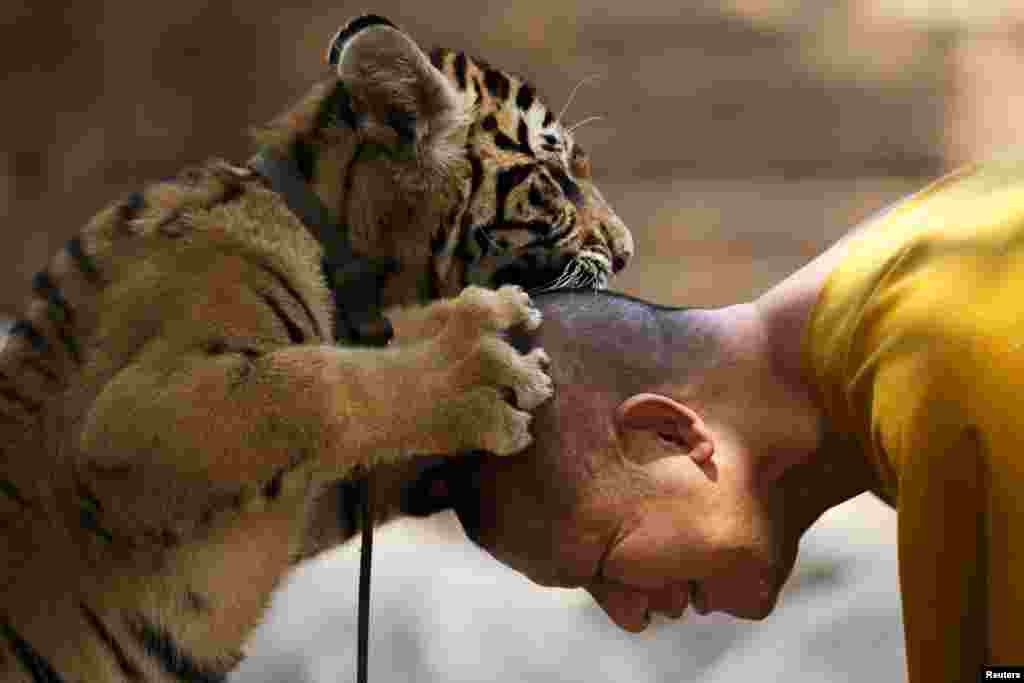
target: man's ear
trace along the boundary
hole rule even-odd
[[[617,407],[615,417],[617,429],[621,431],[634,430],[655,432],[661,437],[686,449],[688,455],[698,464],[703,464],[713,456],[714,444],[711,434],[706,425],[697,413],[689,407],[663,395],[648,393],[641,393],[629,397]]]
[[[429,58],[409,37],[388,20],[375,15],[365,15],[353,20],[336,34],[329,45],[327,59],[336,70],[348,100],[344,105],[351,108],[351,115],[364,140],[385,146],[404,158],[422,158],[430,152],[438,153],[437,147],[453,129],[463,124],[466,112],[454,84],[431,63]]]

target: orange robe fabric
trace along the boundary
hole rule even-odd
[[[898,509],[899,566],[909,680],[913,683],[975,680],[984,664],[1024,664],[1024,160],[999,160],[969,167],[940,180],[873,219],[852,236],[841,264],[830,274],[809,321],[804,350],[833,428],[855,435],[859,449],[849,457],[868,457],[882,481],[878,495]]]

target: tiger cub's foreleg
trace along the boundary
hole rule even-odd
[[[535,328],[541,319],[521,289],[512,286],[493,291],[473,287],[451,300],[391,313],[398,334],[391,348],[369,349],[314,345],[284,346],[263,354],[230,347],[217,356],[156,343],[147,346],[102,389],[85,418],[79,441],[79,476],[109,505],[103,510],[108,533],[151,536],[170,527],[175,536],[185,536],[211,516],[202,500],[243,500],[307,495],[319,485],[349,476],[355,469],[390,463],[415,455],[482,450],[498,454],[515,453],[530,444],[530,411],[553,393],[543,351],[520,355],[500,335],[515,324]]]

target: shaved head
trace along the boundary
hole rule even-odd
[[[536,409],[533,430],[535,442],[526,455],[555,477],[545,487],[559,487],[558,497],[569,505],[577,498],[577,489],[590,481],[601,466],[600,458],[613,434],[615,409],[627,396],[644,391],[664,391],[669,394],[695,380],[700,372],[718,362],[717,344],[695,309],[662,306],[622,294],[590,290],[558,290],[534,296],[534,302],[544,316],[544,323],[532,333],[524,333],[510,340],[521,352],[537,347],[544,348],[551,358],[550,373],[555,384],[555,398]]]
[[[716,365],[719,355],[716,340],[696,309],[662,306],[622,294],[589,290],[556,290],[534,296],[534,303],[544,315],[544,323],[532,333],[520,332],[510,340],[521,352],[538,347],[545,348],[552,360],[551,372],[557,389],[581,384],[592,392],[603,393],[620,400],[637,391],[652,391],[667,385],[679,385],[693,380],[698,372]],[[540,408],[541,412],[550,409],[558,400]]]

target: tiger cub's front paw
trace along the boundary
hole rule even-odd
[[[501,337],[502,333],[520,324],[531,331],[541,324],[541,315],[532,305],[527,294],[519,287],[507,286],[495,291],[470,286],[453,301],[449,315],[438,341],[450,359],[451,387],[456,394],[442,410],[451,410],[447,418],[457,426],[453,435],[459,442],[459,450],[481,449],[500,455],[515,453],[527,447],[533,441],[529,431],[530,412],[553,395],[553,382],[547,372],[548,356],[541,348],[522,355]]]

